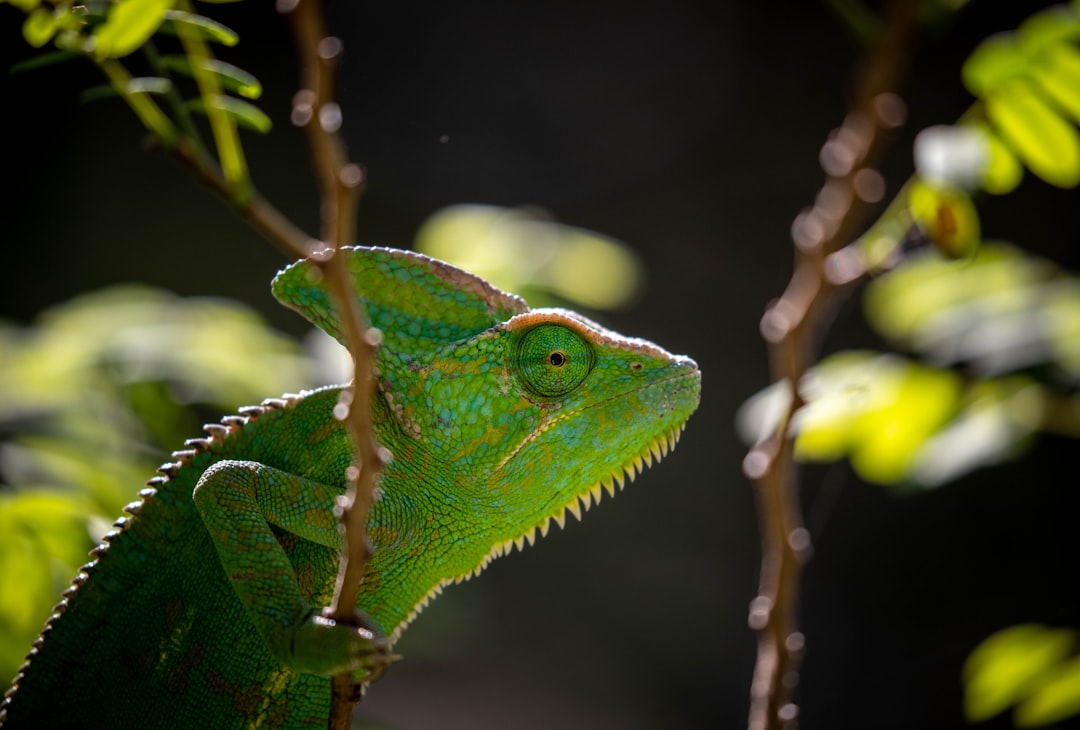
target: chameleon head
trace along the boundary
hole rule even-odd
[[[479,567],[514,544],[532,543],[537,530],[545,534],[552,520],[562,525],[566,510],[577,516],[595,502],[672,449],[687,420],[700,401],[700,372],[692,359],[671,354],[648,341],[620,336],[576,313],[559,309],[542,309],[521,313],[463,342],[456,343],[422,367],[419,382],[427,408],[411,412],[421,418],[417,434],[449,467],[450,474],[468,475],[457,481],[461,494],[488,513],[490,552]]]
[[[444,585],[476,574],[493,558],[546,532],[552,521],[562,525],[567,510],[576,515],[670,450],[700,398],[700,375],[695,363],[643,340],[623,337],[573,312],[559,309],[530,310],[524,301],[461,269],[419,254],[391,249],[356,247],[342,251],[372,324],[384,333],[377,357],[380,395],[375,429],[395,456],[382,478],[382,497],[373,507],[368,533],[376,548],[362,587],[362,607],[396,634]],[[315,264],[303,260],[280,272],[273,283],[275,297],[342,341],[336,308]]]

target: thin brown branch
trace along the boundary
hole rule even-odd
[[[352,439],[354,462],[347,475],[349,490],[342,504],[342,520],[345,526],[346,545],[341,558],[335,596],[327,616],[341,622],[360,624],[356,606],[359,589],[370,554],[366,534],[366,525],[378,478],[387,460],[386,453],[376,439],[371,416],[375,382],[373,368],[377,342],[362,304],[355,296],[346,260],[339,248],[354,242],[356,213],[364,176],[361,167],[348,161],[345,145],[340,133],[342,119],[340,107],[334,99],[334,70],[343,48],[340,40],[326,34],[322,4],[319,0],[280,0],[278,9],[289,14],[302,66],[302,88],[294,98],[292,120],[307,132],[321,198],[322,237],[333,249],[312,258],[318,262],[341,317],[340,324],[354,362],[353,386],[344,392],[339,410]],[[349,672],[333,677],[331,714],[329,728],[348,728],[353,708],[361,696]]]
[[[268,201],[253,190],[245,203],[238,203],[220,170],[207,156],[186,140],[182,140],[172,151],[174,157],[192,170],[200,182],[222,196],[224,200],[229,201],[248,224],[273,243],[291,259],[308,257],[318,246],[318,242],[314,241]]]
[[[797,628],[799,577],[812,551],[810,535],[802,522],[790,424],[793,414],[803,405],[797,386],[814,360],[817,340],[829,320],[840,290],[836,276],[828,276],[827,258],[851,240],[862,223],[869,203],[876,202],[883,183],[874,166],[884,132],[900,123],[900,102],[892,92],[907,54],[914,20],[907,0],[892,1],[880,41],[871,52],[844,124],[830,135],[821,152],[821,162],[827,177],[812,206],[798,215],[791,228],[796,251],[794,271],[784,294],[769,307],[761,322],[762,335],[767,342],[772,380],[788,388],[789,404],[775,431],[756,444],[744,459],[744,471],[754,483],[762,541],[762,562],[758,595],[750,604],[749,624],[758,634],[758,655],[751,687],[749,726],[750,730],[780,730],[795,726],[799,710],[793,699],[806,638]]]

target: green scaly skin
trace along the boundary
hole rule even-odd
[[[373,413],[378,438],[392,453],[368,522],[373,552],[357,602],[372,631],[333,624],[319,613],[331,600],[342,538],[332,511],[350,461],[350,443],[334,412],[341,386],[270,400],[210,426],[154,478],[73,582],[27,659],[0,712],[3,727],[326,727],[332,673],[352,670],[360,680],[387,663],[389,648],[418,611],[445,586],[479,573],[490,560],[547,533],[550,524],[585,509],[671,449],[699,399],[700,375],[692,360],[671,355],[648,341],[621,337],[574,313],[558,309],[529,310],[524,302],[461,270],[416,254],[388,249],[347,249],[359,296],[384,337],[377,359],[379,390]],[[275,296],[339,339],[335,314],[313,264],[304,260],[280,272],[273,284]]]

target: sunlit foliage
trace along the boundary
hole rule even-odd
[[[256,314],[231,301],[178,298],[163,291],[127,286],[87,295],[45,312],[32,327],[0,326],[0,536],[0,675],[12,677],[61,592],[135,491],[184,439],[200,434],[200,424],[267,396],[319,384],[315,365],[293,341],[268,329]]]

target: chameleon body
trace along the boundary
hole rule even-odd
[[[378,438],[393,453],[368,519],[373,551],[357,604],[374,629],[370,632],[324,620],[318,608],[331,602],[342,538],[333,510],[351,460],[350,443],[335,410],[343,387],[330,387],[265,402],[215,424],[162,467],[73,582],[31,651],[0,711],[3,727],[325,727],[330,701],[330,674],[351,670],[361,680],[423,606],[445,586],[479,573],[490,560],[547,533],[551,521],[562,524],[567,510],[576,515],[671,448],[699,400],[700,376],[696,364],[643,340],[624,338],[572,312],[554,309],[529,310],[523,301],[447,264],[402,250],[359,248],[345,250],[358,292],[383,339],[376,361],[379,387],[372,411]],[[301,261],[281,271],[273,282],[274,295],[334,336],[339,336],[334,309],[312,262]]]

